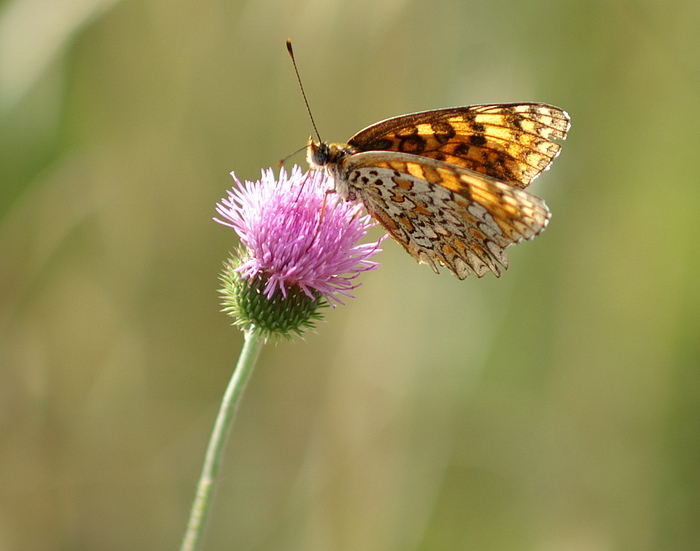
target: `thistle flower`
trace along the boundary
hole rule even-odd
[[[361,205],[346,202],[327,192],[330,186],[323,171],[303,172],[296,165],[289,176],[282,168],[277,181],[271,169],[262,172],[261,181],[241,183],[232,172],[236,185],[215,208],[220,216],[214,220],[234,229],[240,238],[242,248],[238,255],[229,261],[223,275],[224,310],[235,318],[235,323],[245,330],[260,329],[268,336],[298,334],[313,326],[313,321],[320,319],[319,308],[343,303],[342,297],[353,297],[351,291],[361,285],[357,280],[361,272],[375,269],[379,264],[369,259],[378,252],[382,240],[366,243],[358,243],[374,224],[369,216],[361,216]]]
[[[328,178],[319,171],[304,174],[295,165],[290,176],[282,169],[277,182],[271,169],[263,172],[260,182],[242,184],[232,172],[236,185],[215,208],[222,218],[216,221],[235,230],[241,241],[240,252],[229,260],[221,277],[224,309],[245,332],[244,343],[238,362],[225,392],[209,443],[180,551],[196,551],[199,547],[204,526],[211,507],[211,499],[226,439],[243,392],[264,343],[268,338],[302,333],[320,318],[319,308],[342,302],[341,297],[352,297],[351,291],[360,285],[356,280],[360,273],[377,268],[378,264],[368,259],[378,252],[381,241],[359,244],[373,223],[369,217],[360,215],[361,206],[340,201],[337,195],[327,195]]]

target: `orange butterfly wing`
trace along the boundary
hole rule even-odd
[[[561,147],[551,139],[564,139],[570,126],[568,113],[558,108],[540,103],[502,104],[470,106],[427,111],[391,118],[367,127],[348,140],[348,144],[358,151],[370,151],[381,150],[408,153],[442,161],[478,172],[520,188],[526,188],[535,177],[548,168]]]
[[[501,275],[498,263],[507,268],[508,260],[504,252],[508,246],[533,238],[545,228],[551,215],[543,201],[526,191],[473,171],[428,158],[417,160],[416,156],[394,152],[370,151],[354,154],[344,160],[342,166],[347,175],[349,184],[356,189],[367,210],[408,253],[420,262],[428,263],[436,273],[441,263],[462,280],[471,274],[481,277],[491,270],[497,277]]]

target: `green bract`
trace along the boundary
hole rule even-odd
[[[292,286],[287,288],[286,296],[277,288],[271,298],[265,295],[265,289],[269,278],[262,272],[251,278],[244,278],[236,269],[240,263],[240,259],[229,259],[221,276],[224,286],[220,291],[223,296],[223,310],[234,319],[234,325],[245,331],[260,330],[267,340],[280,336],[290,339],[295,335],[302,335],[306,330],[313,329],[316,321],[323,319],[319,309],[328,307],[328,303],[319,292],[317,298],[311,298],[302,290]]]

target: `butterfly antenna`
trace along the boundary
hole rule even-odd
[[[292,153],[286,156],[282,159],[277,162],[277,168],[280,169],[289,158],[307,148],[307,146],[305,145]]]
[[[295,59],[293,50],[292,45],[291,39],[287,39],[286,43],[287,49],[292,60],[293,65],[307,110],[308,113],[319,142],[322,141],[315,122],[310,108],[300,76]]]

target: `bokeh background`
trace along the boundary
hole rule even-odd
[[[218,274],[227,255],[237,244],[233,232],[213,222],[214,205],[231,185],[230,170],[249,180],[304,144],[312,130],[283,41],[292,36],[309,99],[324,140],[343,141],[367,124],[406,112],[475,103],[541,101],[568,109],[574,124],[559,159],[533,186],[554,212],[545,234],[510,251],[511,269],[501,278],[459,280],[418,265],[394,242],[386,242],[379,270],[364,275],[355,300],[332,311],[307,339],[266,346],[234,425],[204,549],[337,551],[406,550],[552,551],[695,550],[700,547],[700,7],[696,0],[596,1],[289,0],[4,0],[0,5],[0,550],[173,550],[179,546],[213,418],[243,341],[217,303]]]

